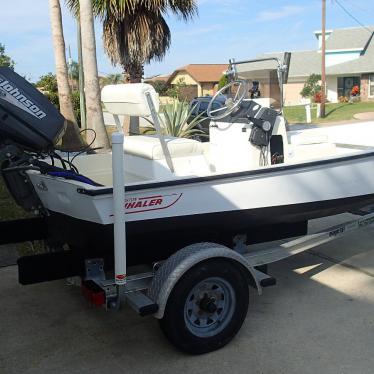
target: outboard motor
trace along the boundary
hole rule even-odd
[[[0,171],[8,189],[17,203],[26,210],[40,210],[41,205],[32,185],[29,181],[25,171],[33,167],[33,160],[40,156],[54,153],[54,147],[64,133],[66,126],[65,118],[61,115],[57,109],[41,92],[10,68],[0,67]]]
[[[0,70],[0,144],[4,144],[11,143],[16,144],[26,150],[37,152],[47,152],[53,148],[63,135],[65,128],[65,119],[54,106],[41,92],[19,75],[9,68],[1,67]]]

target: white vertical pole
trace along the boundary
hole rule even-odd
[[[123,132],[116,132],[112,134],[112,162],[113,184],[113,201],[114,223],[114,254],[115,276],[115,283],[118,285],[124,285],[126,282],[126,242],[125,219],[125,190],[124,167],[124,151],[123,146],[124,140],[124,136]]]
[[[321,108],[321,103],[317,103],[316,116],[318,118],[320,118]]]
[[[311,104],[307,104],[305,105],[306,115],[306,121],[307,123],[311,123],[312,122],[311,119]]]

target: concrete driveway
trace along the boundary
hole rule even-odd
[[[252,300],[246,322],[235,340],[219,351],[195,357],[182,354],[169,345],[159,330],[155,319],[138,317],[128,307],[119,313],[107,313],[102,309],[90,308],[81,296],[79,288],[67,285],[62,281],[24,287],[17,284],[17,267],[0,268],[0,373],[113,373],[218,373],[289,374],[293,373],[350,374],[374,374],[374,229],[368,228],[285,261],[271,265],[269,271],[278,279],[278,285],[266,290],[261,298],[251,291]],[[313,229],[324,224],[319,221],[312,223]],[[333,220],[347,219],[349,215],[343,215]]]

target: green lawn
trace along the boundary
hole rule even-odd
[[[34,216],[30,213],[26,212],[16,204],[11,196],[10,196],[2,178],[0,176],[0,222],[2,221],[20,219]],[[19,243],[15,245],[16,250],[20,256],[31,255],[39,253],[43,253],[46,251],[46,247],[43,241],[35,241],[31,242]]]
[[[27,216],[27,213],[21,208],[17,205],[9,194],[7,189],[1,177],[0,178],[0,221],[23,218]]]
[[[355,114],[363,112],[374,112],[374,102],[359,102],[357,103],[343,103],[331,104],[333,103],[326,104],[326,117],[322,119],[323,118],[316,118],[316,107],[314,104],[312,107],[312,123],[323,123],[343,121],[348,120],[352,120],[354,115]],[[306,123],[306,117],[305,108],[302,104],[302,106],[293,106],[284,108],[284,112],[285,116],[289,123]]]

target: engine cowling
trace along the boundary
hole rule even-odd
[[[11,69],[6,67],[0,67],[0,144],[10,143],[14,143],[24,149],[36,152],[45,152],[53,149],[55,145],[60,139],[65,132],[66,124],[65,119],[51,102],[40,91]]]

